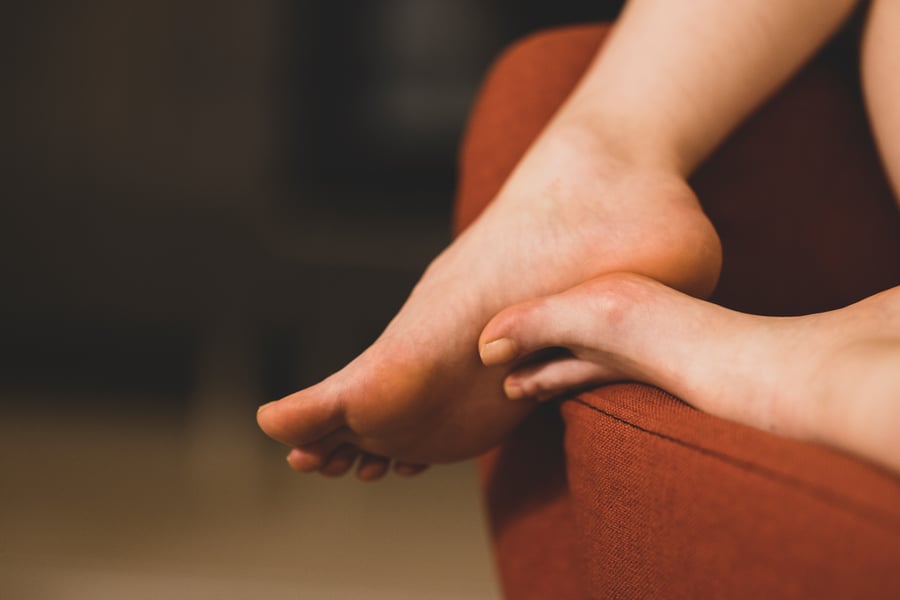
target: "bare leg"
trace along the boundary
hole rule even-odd
[[[720,257],[717,239],[684,178],[741,119],[794,71],[839,24],[856,2],[852,0],[771,3],[749,0],[673,3],[668,0],[632,0],[611,39],[572,96],[525,157],[490,208],[432,264],[400,312],[376,343],[344,369],[317,385],[262,408],[257,416],[261,427],[274,438],[296,447],[288,459],[295,468],[337,474],[352,464],[350,445],[371,453],[362,466],[364,478],[376,478],[385,472],[388,456],[408,463],[403,470],[415,472],[417,463],[453,460],[474,455],[492,446],[529,411],[525,403],[509,404],[501,393],[502,369],[482,369],[474,348],[478,333],[492,314],[513,303],[562,290],[603,273],[624,270],[642,273],[698,295],[708,292],[716,279]],[[334,452],[340,452],[337,467],[328,461]]]
[[[900,3],[893,0],[874,0],[871,4],[866,22],[862,47],[862,76],[866,103],[879,151],[893,188],[896,199],[900,202],[900,77]]]
[[[504,381],[508,396],[514,399],[545,400],[581,386],[617,380],[637,380],[655,385],[712,414],[788,436],[820,442],[840,448],[900,471],[900,286],[837,311],[800,317],[780,318],[746,315],[688,296],[643,277],[623,274],[601,277],[554,296],[530,301],[503,311],[488,324],[481,337],[482,355],[487,365],[508,364],[543,348],[564,347],[571,355],[555,361],[516,370]]]

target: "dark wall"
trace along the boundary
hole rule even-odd
[[[543,27],[612,17],[619,3],[449,0],[227,2],[164,0],[66,2],[47,0],[6,4],[0,11],[4,73],[2,157],[4,197],[0,210],[0,384],[15,387],[158,389],[180,393],[191,388],[197,354],[221,329],[240,328],[263,362],[272,395],[324,376],[366,345],[397,309],[423,266],[447,242],[456,148],[464,119],[481,75],[499,49],[518,36]],[[341,335],[331,335],[328,324],[340,324]]]

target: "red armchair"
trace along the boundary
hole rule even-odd
[[[508,598],[666,597],[900,597],[900,477],[830,449],[786,439],[700,413],[660,390],[639,384],[618,384],[601,388],[538,410],[502,446],[481,459],[483,482],[502,587]],[[739,310],[761,314],[800,314],[836,308],[900,283],[900,218],[875,153],[862,107],[852,31],[840,36],[741,128],[701,168],[691,182],[724,242],[724,269],[713,301]],[[605,38],[607,25],[568,28],[531,36],[508,50],[493,67],[473,110],[463,144],[455,224],[460,231],[489,203],[522,154],[567,95]]]

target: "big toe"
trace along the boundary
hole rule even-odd
[[[527,301],[510,307],[497,314],[484,328],[479,340],[479,351],[483,363],[488,366],[504,364],[546,348],[559,347],[574,350],[578,348],[594,348],[612,333],[620,334],[628,331],[628,317],[647,295],[648,286],[658,285],[647,278],[629,273],[619,273],[602,276],[585,282],[558,294]]]
[[[323,383],[300,391],[260,407],[257,413],[257,421],[261,429],[272,438],[285,444],[293,446],[302,446],[316,441],[342,427],[345,423],[343,407],[334,393],[330,394],[324,388]]]
[[[502,311],[492,318],[482,331],[478,346],[481,359],[484,365],[491,366],[506,364],[544,349],[555,347],[568,347],[577,342],[577,336],[573,334],[579,321],[583,319],[580,308],[574,305],[561,295],[556,295],[527,301],[510,307]]]

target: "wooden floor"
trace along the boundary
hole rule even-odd
[[[292,598],[489,599],[498,597],[472,463],[437,468],[411,481],[391,477],[378,484],[362,484],[351,478],[332,480],[294,475],[283,462],[285,451],[259,434],[252,415],[232,400],[246,392],[239,383],[225,380],[200,386],[190,414],[177,416],[150,408],[117,410],[116,405],[154,407],[154,399],[56,397],[51,391],[10,390],[0,393],[6,413],[0,421],[0,598],[23,600],[155,598],[180,599],[271,599]]]

